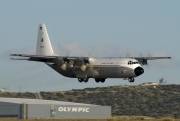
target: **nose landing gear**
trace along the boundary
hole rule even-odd
[[[128,81],[132,83],[134,82],[134,78],[128,78]]]

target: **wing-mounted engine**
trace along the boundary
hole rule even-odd
[[[148,65],[147,59],[141,58],[143,59],[138,59],[138,61],[141,66],[146,65]]]
[[[133,59],[135,59],[139,62],[141,66],[146,65],[149,69],[150,67],[147,61],[150,60],[163,59],[171,59],[171,57],[151,57],[150,53],[149,55],[148,53],[148,57],[133,57]]]
[[[59,56],[57,57],[52,59],[52,63],[57,64],[55,65],[61,66],[59,67],[63,70],[67,70],[67,68],[73,68],[73,67],[77,69],[77,68],[84,72],[88,69],[92,69],[93,68],[92,61],[93,63],[93,59],[86,57],[65,57]]]
[[[81,57],[77,58],[74,62],[74,64],[73,71],[77,78],[93,78],[99,76],[99,74],[94,68],[93,70],[94,65],[93,62],[96,61],[92,58],[84,57]]]
[[[65,57],[57,57],[53,59],[52,62],[57,65],[60,66],[61,69],[63,70],[67,70],[67,68],[73,67],[74,60],[71,60]]]
[[[91,70],[93,68],[93,64],[92,66],[91,61],[93,60],[87,57],[79,57],[76,61],[75,59],[74,65],[75,65],[79,67],[81,71],[85,72],[86,70],[90,68]]]

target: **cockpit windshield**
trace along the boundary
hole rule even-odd
[[[128,65],[137,64],[139,64],[139,62],[137,61],[132,62],[134,61],[128,61]]]

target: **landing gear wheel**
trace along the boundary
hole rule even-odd
[[[132,83],[134,82],[134,78],[128,78],[128,81]]]
[[[78,78],[78,80],[81,84],[83,82],[87,83],[89,79],[90,78]]]
[[[101,78],[101,82],[104,83],[105,81],[104,77],[102,80]]]
[[[95,79],[95,80],[98,84],[100,81],[99,79]]]
[[[78,79],[78,80],[81,84],[83,81],[83,79],[79,78]]]
[[[104,83],[105,82],[105,78],[96,78],[95,80],[98,84],[99,82]]]
[[[88,82],[88,78],[85,78],[84,81],[86,84]]]

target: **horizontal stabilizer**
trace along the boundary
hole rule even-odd
[[[59,57],[57,56],[52,56],[38,55],[33,55],[19,54],[12,54],[9,56],[14,56],[27,57],[40,58],[50,58],[48,59]]]
[[[16,60],[28,60],[28,58],[11,58],[9,59]]]
[[[58,56],[53,56],[39,55],[33,55],[19,54],[12,54],[9,56],[14,56],[27,57],[32,58],[45,59],[51,59],[60,58],[58,57],[63,58],[69,60],[76,60],[79,58],[77,57],[72,57],[60,56],[56,55]],[[88,58],[86,57],[85,57],[83,58]]]

